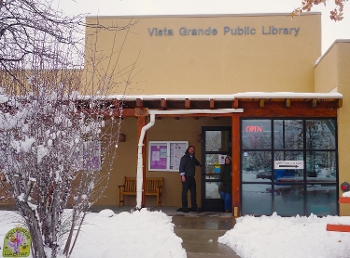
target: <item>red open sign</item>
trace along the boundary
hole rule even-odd
[[[257,126],[251,125],[253,126],[246,126],[245,131],[250,133],[251,132],[263,132],[262,126]]]

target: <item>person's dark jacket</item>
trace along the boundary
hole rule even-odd
[[[191,156],[189,154],[185,154],[181,159],[180,161],[179,170],[180,174],[184,172],[185,174],[185,176],[195,176],[195,168],[196,166],[200,166],[200,162],[194,157],[196,156],[192,156],[192,159]]]
[[[224,192],[225,193],[232,194],[232,165],[231,163],[229,164],[225,164],[221,172],[221,178],[220,191]]]

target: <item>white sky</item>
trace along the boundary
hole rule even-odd
[[[109,16],[130,15],[160,15],[175,14],[179,15],[184,14],[231,14],[254,13],[290,13],[296,7],[300,6],[301,0],[53,0],[55,4],[59,5],[62,10],[68,14],[78,14],[85,13],[91,15]],[[329,10],[334,9],[334,0],[327,0],[327,7],[321,6],[314,8],[312,12],[322,12],[322,54],[326,51],[336,39],[350,39],[350,3],[346,4],[344,12],[345,18],[340,22],[334,22],[329,19]]]
[[[235,251],[242,258],[309,258],[313,257],[322,258],[348,258],[350,251],[350,233],[326,231],[327,224],[343,224],[350,225],[350,217],[329,216],[321,218],[314,215],[307,217],[282,217],[275,215],[258,217],[248,216],[238,218],[234,228],[228,231],[217,239],[208,239],[208,245],[217,242],[225,244]],[[182,248],[182,239],[175,235],[172,217],[160,211],[151,212],[143,208],[140,212],[136,211],[132,213],[126,212],[115,214],[110,210],[104,210],[99,213],[88,213],[71,258],[94,258],[98,257],[109,258],[121,257],[126,258],[187,258],[186,250]],[[10,211],[0,211],[0,241],[1,253],[3,249],[4,237],[8,231],[19,225],[19,216]],[[188,213],[184,216],[196,216],[196,213]]]

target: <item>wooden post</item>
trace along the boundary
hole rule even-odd
[[[241,192],[240,185],[240,157],[241,159],[240,150],[240,116],[236,114],[233,114],[232,117],[232,203],[233,213],[234,217],[239,217],[240,215],[240,190]]]

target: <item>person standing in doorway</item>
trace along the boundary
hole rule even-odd
[[[181,158],[180,162],[179,169],[182,185],[182,208],[183,212],[189,212],[188,205],[188,199],[187,194],[189,189],[191,193],[191,207],[192,211],[201,212],[197,205],[196,200],[197,195],[196,193],[196,189],[195,172],[196,166],[200,166],[200,162],[196,159],[195,154],[195,146],[189,146],[186,151],[184,156]]]
[[[221,196],[224,202],[224,208],[225,212],[231,212],[232,210],[232,170],[231,157],[227,156],[226,155],[224,167],[221,172],[221,183],[219,187],[220,196]]]

